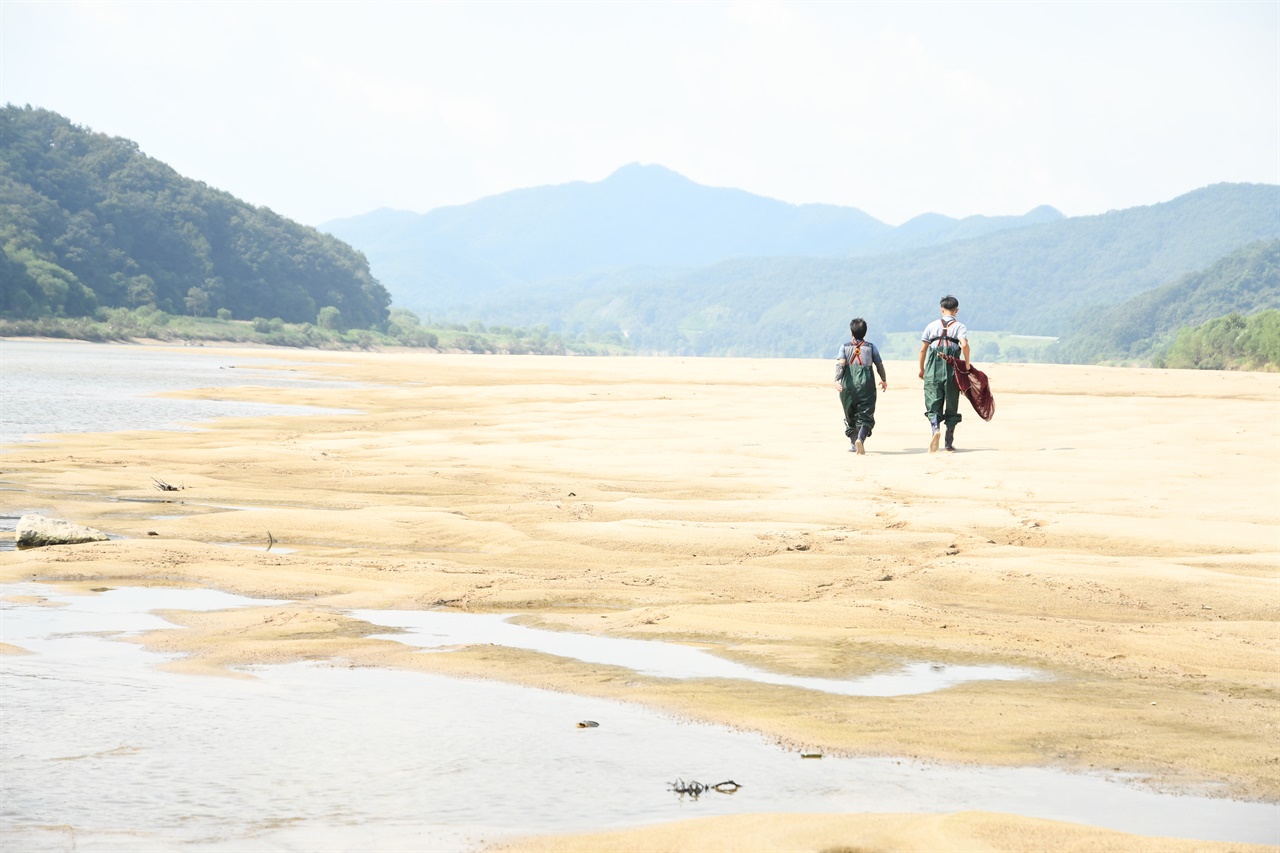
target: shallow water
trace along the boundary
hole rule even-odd
[[[995,665],[960,666],[926,662],[910,663],[895,671],[851,679],[834,679],[784,675],[738,663],[689,646],[657,641],[607,637],[536,629],[509,623],[509,616],[428,611],[355,610],[350,615],[373,624],[405,629],[410,632],[377,637],[437,650],[460,645],[491,644],[531,650],[587,662],[625,667],[646,675],[667,678],[727,678],[790,686],[843,695],[887,697],[928,693],[973,681],[1046,679],[1047,675],[1029,669]]]
[[[16,550],[16,528],[21,516],[19,515],[5,514],[7,515],[0,515],[0,552]]]
[[[349,411],[341,408],[326,408],[220,400],[170,399],[153,395],[183,389],[252,386],[334,388],[334,403],[341,404],[341,388],[351,386],[336,379],[309,377],[298,372],[266,369],[268,365],[286,364],[278,360],[229,355],[214,348],[196,348],[179,353],[150,347],[58,341],[20,341],[0,338],[0,438],[5,442],[27,441],[44,434],[83,432],[107,432],[137,429],[171,430],[192,429],[191,424],[217,417],[282,415]]]
[[[0,740],[0,847],[17,850],[471,850],[509,835],[613,828],[710,815],[756,812],[945,812],[979,809],[1078,822],[1151,835],[1278,843],[1280,806],[1153,793],[1124,779],[1034,769],[962,768],[883,758],[805,760],[752,734],[676,720],[642,707],[491,682],[330,664],[255,668],[253,681],[177,675],[155,669],[166,658],[106,636],[169,626],[147,608],[202,609],[263,603],[203,590],[116,590],[96,596],[65,595],[47,585],[0,585],[0,596],[44,595],[66,607],[47,607],[8,599],[0,610],[0,636],[37,654],[0,657],[4,736]],[[712,783],[732,779],[744,786],[736,794],[681,798],[668,789],[677,778]],[[585,718],[599,722],[599,728],[577,728]]]

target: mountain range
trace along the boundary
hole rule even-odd
[[[600,181],[520,190],[422,214],[384,210],[320,226],[362,250],[397,304],[436,318],[466,318],[506,324],[544,324],[569,334],[618,332],[641,351],[689,354],[806,356],[825,353],[854,314],[864,316],[880,331],[910,331],[935,314],[938,298],[949,291],[959,297],[970,327],[1059,337],[1088,322],[1091,313],[1203,269],[1252,242],[1280,238],[1280,186],[1218,183],[1165,202],[1085,217],[1067,217],[1045,205],[1020,216],[951,218],[927,213],[894,228],[853,207],[794,205],[736,190],[701,186],[660,166],[631,165]]]
[[[742,257],[844,257],[908,249],[1061,219],[1062,213],[1043,206],[1023,216],[952,218],[929,213],[894,228],[855,208],[820,204],[795,205],[735,189],[704,187],[662,166],[632,164],[595,183],[579,182],[517,190],[421,214],[387,209],[322,224],[320,228],[363,250],[377,274],[395,293],[397,304],[420,311],[463,315],[485,303],[484,295],[515,286],[629,267],[690,269]]]
[[[182,314],[245,321],[270,329],[285,322],[334,330],[362,329],[397,334],[420,327],[410,308],[437,323],[470,330],[480,324],[537,331],[536,338],[597,342],[618,351],[699,355],[824,356],[846,335],[850,317],[866,317],[874,335],[919,331],[946,292],[958,296],[968,328],[1061,338],[1050,359],[1151,361],[1189,326],[1235,316],[1201,336],[1217,340],[1237,329],[1280,330],[1268,315],[1280,304],[1280,186],[1218,183],[1158,204],[1073,218],[1043,206],[1018,216],[950,218],[928,212],[894,228],[853,207],[791,204],[738,190],[702,186],[660,166],[626,165],[604,180],[519,190],[423,214],[386,210],[310,228],[180,175],[129,140],[97,134],[51,111],[9,105],[0,110],[0,321],[135,318]],[[1196,358],[1191,363],[1235,363],[1231,358]]]

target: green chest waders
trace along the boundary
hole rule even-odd
[[[846,436],[852,439],[858,436],[859,429],[865,427],[864,438],[870,436],[875,423],[874,416],[876,401],[876,384],[872,366],[859,363],[862,359],[860,346],[854,350],[853,357],[842,372],[840,397],[845,416],[845,428]]]
[[[949,428],[963,420],[959,409],[959,389],[951,366],[943,357],[944,353],[960,358],[961,350],[954,340],[947,337],[945,330],[939,344],[931,344],[927,349],[924,370],[925,415],[933,422],[944,424]]]

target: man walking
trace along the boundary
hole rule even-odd
[[[941,318],[930,323],[923,332],[919,358],[919,376],[924,382],[925,414],[931,425],[930,453],[938,451],[940,427],[945,426],[945,451],[954,451],[955,426],[963,419],[958,407],[959,389],[953,369],[944,356],[963,357],[966,372],[970,363],[970,350],[965,325],[956,318],[959,303],[955,297],[948,295],[940,300]]]

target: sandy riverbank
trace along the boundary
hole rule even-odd
[[[152,637],[148,643],[186,652],[185,670],[222,673],[238,664],[338,655],[366,663],[475,675],[650,704],[696,718],[755,729],[804,748],[987,763],[1135,771],[1190,788],[1221,782],[1236,796],[1280,801],[1280,376],[1000,364],[989,369],[999,409],[991,424],[968,415],[955,454],[926,454],[920,390],[911,365],[893,364],[867,457],[848,454],[827,362],[789,360],[599,359],[271,351],[269,356],[367,384],[341,391],[245,388],[238,399],[356,408],[359,414],[221,421],[203,432],[71,435],[6,454],[0,503],[9,512],[33,505],[131,539],[0,556],[0,580],[63,579],[95,586],[142,581],[193,583],[251,595],[305,598],[288,607],[174,616],[191,630]],[[670,682],[521,651],[478,647],[448,655],[418,655],[364,636],[377,631],[336,611],[352,607],[441,607],[525,613],[529,625],[694,643],[774,671],[841,678],[882,670],[910,660],[1020,665],[1051,671],[1054,681],[976,683],[933,694],[885,699],[852,698],[737,682]],[[858,844],[907,847],[913,832],[963,846],[975,822],[884,818],[885,833]],[[653,840],[661,848],[706,847],[706,827],[690,824]],[[990,849],[1017,849],[1021,822],[1009,818],[1002,848],[998,831]],[[151,477],[186,486],[180,493],[156,493]],[[773,818],[771,824],[800,833],[807,819]],[[1115,849],[1148,849],[1116,834]],[[268,529],[279,544],[264,553]]]

